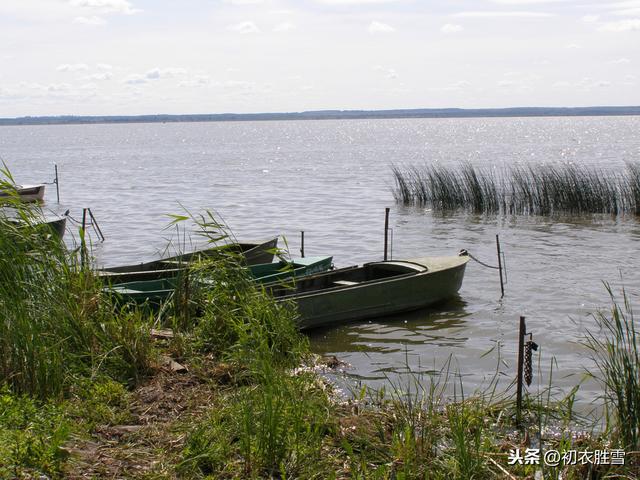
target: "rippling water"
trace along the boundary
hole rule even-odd
[[[594,329],[593,312],[610,304],[602,281],[626,286],[633,304],[640,303],[639,245],[640,221],[633,218],[591,217],[502,217],[462,214],[437,215],[427,210],[394,205],[390,165],[438,161],[446,165],[468,160],[479,167],[532,162],[569,162],[620,170],[626,161],[640,161],[640,117],[570,118],[434,119],[265,122],[0,127],[0,154],[20,184],[53,180],[53,163],[59,165],[62,205],[55,204],[55,188],[49,186],[46,208],[79,216],[84,206],[92,208],[108,240],[95,248],[101,263],[117,264],[149,259],[165,248],[174,231],[165,229],[168,213],[181,213],[181,205],[194,211],[214,208],[241,239],[286,235],[292,253],[299,250],[299,231],[304,229],[306,255],[332,254],[338,267],[382,258],[384,207],[390,206],[394,258],[456,253],[462,247],[489,263],[495,263],[495,234],[499,234],[507,258],[508,276],[505,299],[500,300],[498,275],[474,262],[469,263],[459,298],[442,308],[310,333],[314,351],[336,355],[349,364],[346,379],[378,385],[404,378],[407,371],[437,371],[451,355],[468,391],[486,385],[498,367],[505,387],[513,378],[518,318],[524,314],[541,351],[543,377],[534,380],[533,391],[546,382],[550,361],[557,360],[552,382],[565,391],[582,381],[584,371],[591,363],[581,341],[587,328]],[[600,393],[594,383],[585,381],[578,399],[586,403]]]

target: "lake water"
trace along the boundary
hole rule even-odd
[[[505,389],[514,376],[518,318],[524,314],[535,341],[541,346],[542,376],[537,374],[531,389],[535,393],[547,383],[550,363],[555,358],[553,384],[565,392],[583,380],[584,370],[592,365],[587,351],[580,343],[587,329],[595,329],[592,313],[611,304],[602,281],[610,282],[617,293],[624,284],[633,304],[640,304],[640,221],[631,217],[555,217],[471,215],[463,213],[441,216],[424,209],[399,206],[393,202],[391,164],[403,165],[437,161],[445,165],[468,161],[477,166],[502,166],[516,163],[570,162],[620,171],[627,161],[640,161],[640,117],[428,119],[146,124],[0,127],[0,154],[19,184],[52,181],[55,162],[60,169],[61,205],[55,204],[55,186],[48,186],[45,208],[60,212],[70,208],[72,216],[80,217],[83,207],[91,207],[107,239],[94,250],[103,264],[123,264],[154,258],[175,234],[173,229],[165,230],[169,213],[182,213],[183,206],[195,212],[214,209],[241,240],[284,235],[293,254],[299,251],[299,232],[304,229],[306,255],[333,254],[336,267],[382,259],[384,208],[390,207],[394,258],[454,254],[463,247],[482,260],[495,264],[495,234],[499,234],[507,259],[508,283],[502,301],[497,272],[469,262],[459,299],[435,311],[426,311],[309,333],[313,350],[319,353],[335,355],[350,365],[341,381],[362,382],[377,386],[407,378],[406,372],[438,370],[451,355],[468,392],[486,385],[498,368]],[[585,380],[577,398],[585,405],[601,393],[595,383]]]

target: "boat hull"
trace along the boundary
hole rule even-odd
[[[8,197],[11,195],[18,195],[20,201],[25,202],[34,202],[43,201],[44,197],[45,189],[45,184],[39,184],[37,185],[32,185],[16,186],[14,191],[9,193],[5,191],[0,191],[0,197]],[[12,191],[15,187],[11,187]]]
[[[120,283],[136,281],[154,280],[164,278],[176,277],[180,271],[185,269],[189,262],[193,262],[199,257],[205,257],[223,252],[226,247],[231,252],[243,255],[245,264],[249,266],[264,263],[272,262],[277,247],[278,237],[266,241],[257,243],[238,243],[179,255],[149,262],[115,267],[108,267],[98,272],[99,276],[113,283]]]
[[[426,257],[410,261],[426,267],[425,271],[400,275],[396,277],[336,286],[308,293],[302,293],[281,296],[280,300],[294,302],[299,314],[298,325],[302,330],[385,316],[424,308],[454,297],[461,287],[468,257]]]
[[[173,277],[171,277],[133,281],[106,286],[104,290],[115,294],[121,303],[133,303],[141,305],[146,303],[155,307],[168,300],[174,293],[178,284],[187,289],[188,278],[184,274],[185,270],[176,270]],[[247,267],[255,282],[262,283],[275,280],[282,281],[305,276],[328,270],[332,265],[332,257],[311,257],[297,260],[292,264],[294,268],[287,269],[287,262],[281,262],[255,265]],[[206,287],[208,281],[200,280],[198,285]]]

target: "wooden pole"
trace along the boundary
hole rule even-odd
[[[518,428],[521,424],[522,418],[522,402],[523,380],[524,345],[524,339],[526,335],[526,325],[524,316],[520,316],[519,330],[518,347],[517,374],[517,386],[516,409],[516,424]]]
[[[57,164],[54,164],[55,170],[55,180],[57,196],[57,202],[59,205],[60,201],[59,182],[58,169]]]
[[[501,298],[504,297],[504,290],[503,271],[501,253],[501,249],[500,245],[499,236],[500,235],[496,234],[496,244],[497,248],[498,264],[499,273],[500,277],[501,297]]]
[[[87,208],[83,208],[82,226],[81,237],[81,265],[84,269],[85,264],[86,248],[86,220]]]
[[[301,231],[301,246],[300,251],[302,259],[303,258],[305,257],[304,246],[304,231]]]
[[[384,237],[384,260],[385,262],[388,258],[388,232],[389,216],[390,208],[386,206],[385,211],[385,216]]]

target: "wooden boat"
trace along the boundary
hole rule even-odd
[[[46,235],[55,235],[57,238],[62,239],[66,230],[67,215],[46,220],[35,225],[36,229]],[[23,221],[15,218],[13,218],[8,220],[15,225],[19,226],[21,225],[25,225]]]
[[[42,224],[48,226],[52,233],[56,235],[58,238],[63,239],[66,229],[67,216],[62,216],[57,218],[48,220]]]
[[[11,188],[12,191],[4,190],[0,190],[0,197],[8,197],[12,195],[18,195],[20,200],[24,202],[31,202],[42,201],[44,198],[45,188],[45,184],[38,184],[36,185],[17,185]]]
[[[175,277],[127,282],[105,287],[105,291],[115,293],[122,303],[136,303],[141,305],[146,302],[154,306],[166,301],[175,291],[178,286],[185,281],[185,277],[180,278],[181,271],[177,270]],[[271,263],[254,265],[247,267],[254,280],[261,283],[287,280],[326,271],[332,267],[332,256],[322,256],[320,257],[309,257],[298,259],[292,262],[283,261]],[[207,281],[200,281],[198,285],[206,287]]]
[[[169,278],[177,276],[179,271],[185,269],[189,263],[201,258],[227,252],[242,255],[247,266],[272,262],[279,239],[276,237],[267,241],[234,243],[196,251],[143,263],[112,267],[107,267],[99,271],[98,275],[113,284],[136,281],[154,280],[164,278]]]
[[[401,261],[384,261],[367,263],[360,267],[356,266],[340,269],[327,273],[301,278],[293,285],[265,285],[278,301],[295,301],[299,314],[299,327],[303,329],[312,328],[371,318],[420,309],[455,296],[461,286],[466,265],[469,259],[466,255],[420,258]]]

